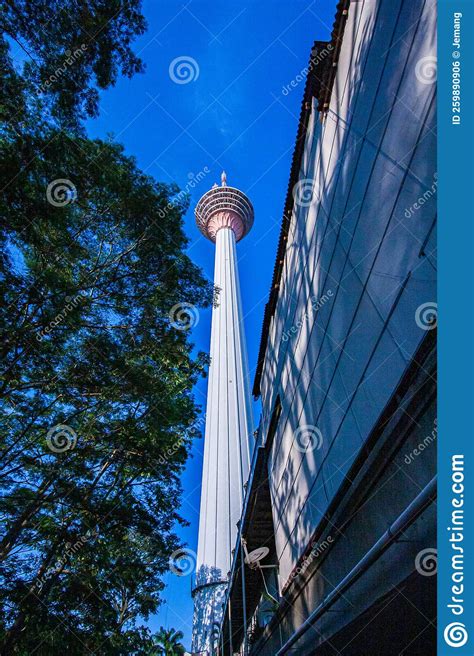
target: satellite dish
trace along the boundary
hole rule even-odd
[[[258,566],[259,562],[265,558],[269,553],[269,548],[264,546],[256,549],[247,554],[245,558],[245,563],[251,567]]]

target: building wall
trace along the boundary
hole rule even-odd
[[[261,384],[264,434],[277,396],[281,398],[282,412],[270,455],[271,487],[276,546],[280,565],[280,583],[283,587],[347,472],[385,406],[426,333],[427,314],[422,305],[434,303],[436,291],[435,252],[436,177],[435,92],[431,70],[436,52],[436,4],[434,0],[360,0],[350,5],[330,106],[323,122],[313,106],[300,173],[300,188],[313,183],[313,202],[295,202],[288,241],[278,303],[271,324]],[[307,434],[313,435],[313,444],[305,449]]]

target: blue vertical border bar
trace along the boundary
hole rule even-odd
[[[474,0],[438,0],[438,170],[439,248],[438,316],[439,342],[438,475],[438,655],[443,656],[454,654],[474,654],[474,390],[473,382],[474,368],[474,168]]]

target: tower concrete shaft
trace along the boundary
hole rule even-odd
[[[247,357],[236,255],[236,243],[250,230],[253,220],[253,208],[244,194],[236,189],[227,187],[224,173],[221,187],[215,187],[205,194],[196,208],[196,219],[201,231],[216,244],[214,282],[215,288],[212,318],[210,354],[211,358],[208,387],[196,579],[194,590],[193,654],[211,654],[214,639],[221,620],[222,604],[237,534],[237,523],[240,519],[244,494],[244,485],[248,479],[250,453],[253,448],[253,429]]]

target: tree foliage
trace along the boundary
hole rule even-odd
[[[3,29],[8,36],[16,41],[25,52],[26,61],[23,73],[35,92],[43,96],[45,104],[50,106],[53,116],[61,120],[76,123],[78,117],[98,115],[99,90],[115,84],[119,74],[130,77],[143,69],[143,64],[131,47],[132,41],[146,30],[146,23],[141,11],[141,0],[12,0],[5,0],[2,19]]]
[[[187,332],[174,327],[169,311],[177,304],[208,305],[213,291],[186,255],[182,218],[187,202],[176,199],[177,187],[158,183],[144,174],[116,142],[87,139],[81,128],[71,130],[74,120],[78,125],[94,80],[101,88],[113,82],[119,68],[128,75],[137,68],[127,44],[143,28],[137,2],[132,2],[118,23],[112,18],[96,40],[94,58],[62,89],[35,94],[33,77],[48,69],[66,43],[65,29],[75,38],[76,29],[62,10],[52,31],[49,52],[34,40],[34,20],[43,20],[47,2],[7,2],[7,33],[36,45],[37,69],[18,72],[11,62],[7,41],[1,42],[0,157],[0,208],[2,260],[0,264],[1,402],[0,481],[3,491],[0,507],[1,598],[0,640],[1,654],[147,654],[153,641],[141,622],[157,609],[171,554],[181,546],[173,530],[182,519],[177,512],[182,468],[186,460],[198,411],[190,390],[207,365],[204,354],[193,355]],[[126,3],[83,2],[80,23],[94,29]],[[54,108],[55,118],[45,107]]]
[[[177,631],[173,629],[166,629],[161,627],[159,631],[152,637],[154,645],[150,652],[150,656],[184,656],[185,650],[181,642],[183,638],[183,634],[181,631]]]

